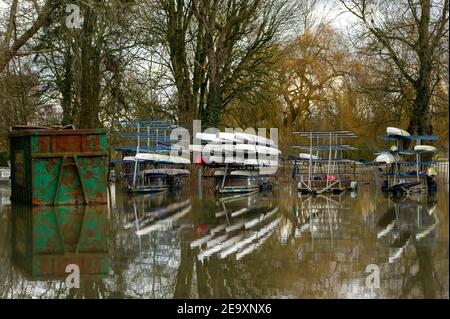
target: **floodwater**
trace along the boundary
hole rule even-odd
[[[200,192],[193,186],[178,194],[127,195],[119,184],[111,186],[110,207],[68,208],[45,209],[28,207],[10,202],[8,184],[0,184],[0,298],[449,298],[449,220],[448,185],[439,185],[438,196],[419,196],[401,200],[388,199],[370,185],[361,186],[356,193],[347,193],[340,196],[299,196],[292,184],[277,185],[272,193],[260,193],[222,199],[215,197],[210,188],[204,187]],[[81,276],[78,288],[69,287],[76,281],[65,282],[70,272],[65,274],[67,264],[79,265]]]

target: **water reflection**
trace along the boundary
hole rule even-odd
[[[2,253],[0,257],[0,297],[7,298],[99,298],[105,295],[107,290],[103,282],[109,273],[108,235],[109,231],[108,212],[107,206],[71,206],[49,207],[36,207],[13,203],[1,209],[2,216],[6,221],[0,231],[0,244]],[[65,280],[70,273],[66,273],[66,267],[71,264],[78,265],[80,276],[80,289],[66,287]]]
[[[293,210],[295,218],[295,238],[299,239],[307,232],[311,238],[330,238],[332,247],[333,249],[333,241],[342,219],[341,215],[343,211],[350,208],[345,206],[345,200],[351,195],[348,193],[344,193],[337,195],[319,195],[315,196],[311,195],[303,195],[298,193],[299,201],[295,203]]]
[[[117,206],[113,208],[113,226],[115,230],[111,254],[114,273],[114,289],[113,296],[117,298],[124,297],[169,298],[173,297],[176,276],[184,267],[182,246],[186,236],[192,227],[189,219],[192,208],[191,200],[189,194],[178,192],[166,192],[162,193],[130,195],[125,193],[120,186],[116,185],[115,199]]]
[[[437,198],[410,198],[405,201],[394,201],[379,195],[370,187],[361,187],[356,194],[343,194],[339,196],[299,196],[295,186],[279,185],[272,194],[257,193],[223,198],[218,198],[205,186],[201,198],[196,190],[187,188],[183,192],[131,196],[125,192],[120,184],[116,184],[110,195],[112,205],[110,211],[100,210],[85,213],[78,208],[73,211],[32,209],[6,204],[0,210],[0,297],[37,298],[251,298],[448,298],[448,198],[444,186]],[[68,262],[77,262],[92,268],[97,275],[82,276],[81,289],[67,289],[61,277],[62,265],[67,262],[60,258],[65,255],[78,257]],[[380,266],[381,286],[378,290],[366,287],[366,266],[373,264]],[[100,267],[104,258],[108,258],[108,269]],[[92,256],[99,256],[99,262],[88,262]],[[46,237],[35,235],[42,230]],[[82,223],[95,226],[86,228]],[[88,240],[78,240],[87,236]]]
[[[437,209],[437,200],[435,196],[422,196],[415,198],[389,200],[390,204],[386,212],[379,220],[377,225],[380,229],[377,235],[377,237],[389,246],[389,254],[388,259],[389,263],[402,263],[405,269],[404,276],[402,280],[402,292],[401,297],[407,296],[411,293],[413,289],[420,290],[425,298],[435,298],[438,290],[442,290],[434,265],[434,250],[437,237],[437,228],[438,224]]]
[[[198,260],[202,262],[213,255],[217,255],[219,259],[223,259],[231,255],[235,255],[236,261],[251,253],[263,244],[270,236],[278,225],[280,220],[278,212],[280,207],[274,206],[273,197],[269,194],[261,196],[258,192],[252,194],[223,197],[218,200],[217,205],[218,210],[215,214],[215,218],[205,223],[197,226],[197,238],[191,242],[190,247],[196,250]]]
[[[107,206],[84,206],[36,207],[14,204],[12,208],[12,262],[21,269],[27,275],[33,278],[67,277],[66,265],[75,264],[80,268],[80,275],[109,274],[109,261],[107,241],[108,224],[107,217]]]

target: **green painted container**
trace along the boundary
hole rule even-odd
[[[75,206],[44,206],[40,207],[12,204],[12,258],[14,263],[27,274],[33,277],[60,276],[67,276],[66,267],[72,264],[78,265],[81,276],[86,275],[109,274],[109,260],[107,239],[108,229],[108,210],[107,205],[101,205],[89,206],[85,205]]]
[[[101,129],[89,130],[69,130],[35,129],[24,127],[10,130],[11,169],[11,199],[34,205],[66,205],[89,204],[107,204],[107,154],[106,131]]]

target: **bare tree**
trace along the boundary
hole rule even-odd
[[[238,96],[244,87],[251,90],[251,88],[243,86],[243,80],[248,79],[252,80],[252,76],[263,68],[268,56],[262,53],[271,46],[284,25],[290,21],[290,14],[294,11],[288,1],[275,1],[253,0],[246,1],[228,0],[193,0],[193,11],[199,22],[205,29],[205,50],[207,58],[208,84],[208,94],[206,106],[201,118],[205,127],[219,127],[221,122],[221,115],[227,103]],[[253,80],[252,87],[256,84]]]
[[[431,120],[431,101],[434,89],[442,80],[440,73],[435,71],[442,62],[441,57],[445,49],[444,44],[448,36],[448,0],[439,3],[429,0],[378,1],[366,0],[340,0],[344,7],[362,22],[365,26],[365,32],[361,35],[366,45],[366,49],[369,54],[377,54],[382,60],[395,66],[400,76],[404,78],[415,90],[415,97],[410,109],[410,117],[408,128],[409,133],[427,134],[433,131]]]
[[[3,71],[10,61],[27,42],[44,26],[49,24],[51,21],[51,16],[55,9],[62,5],[66,1],[51,0],[47,0],[44,5],[40,10],[36,19],[30,28],[28,29],[20,36],[16,34],[14,42],[12,40],[14,26],[17,22],[16,19],[18,0],[13,0],[10,11],[8,25],[6,32],[2,50],[0,53],[0,72],[4,72]]]

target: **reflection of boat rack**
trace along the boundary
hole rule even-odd
[[[338,229],[339,225],[342,221],[341,217],[339,216],[341,211],[348,209],[348,207],[344,206],[345,200],[348,196],[348,193],[341,193],[341,194],[333,196],[329,194],[313,196],[309,195],[305,196],[298,196],[301,200],[300,204],[294,208],[295,215],[297,224],[295,234],[295,238],[301,238],[303,233],[308,232],[314,237],[328,237],[328,232],[333,239],[333,232]]]
[[[382,216],[378,222],[379,231],[377,235],[377,239],[386,238],[390,243],[390,248],[389,263],[392,263],[401,257],[407,246],[412,242],[417,246],[428,240],[433,240],[432,232],[437,228],[438,220],[436,214],[436,203],[426,198],[427,202],[415,200],[407,199],[400,201],[394,201],[393,205],[389,207],[385,214]]]
[[[237,198],[234,196],[233,201],[221,200],[223,211],[216,215],[215,224],[211,227],[210,231],[201,237],[191,242],[191,249],[199,248],[200,251],[197,257],[200,261],[215,254],[222,259],[232,254],[236,254],[236,259],[239,259],[250,253],[259,247],[272,234],[281,219],[277,215],[279,208],[268,205],[262,200],[253,201],[250,196]],[[230,208],[225,205],[244,199],[247,199],[247,206],[238,205],[238,207]]]
[[[339,193],[351,189],[355,190],[357,186],[356,182],[351,180],[349,173],[349,169],[354,169],[356,162],[344,158],[345,152],[356,150],[356,148],[350,145],[342,143],[343,139],[358,137],[350,131],[329,131],[327,132],[321,131],[309,132],[295,132],[292,133],[309,140],[309,145],[295,145],[291,147],[309,152],[297,155],[288,157],[293,162],[294,168],[293,177],[301,177],[298,186],[299,191],[306,193],[315,193],[319,194],[328,192]],[[306,178],[301,172],[305,167],[307,170]]]
[[[165,206],[159,206],[154,208],[138,205],[137,201],[133,201],[133,208],[135,216],[134,221],[127,223],[124,227],[125,229],[136,228],[136,235],[141,236],[146,235],[155,231],[172,229],[173,223],[187,214],[191,209],[191,203],[189,199],[184,201],[172,203]]]

